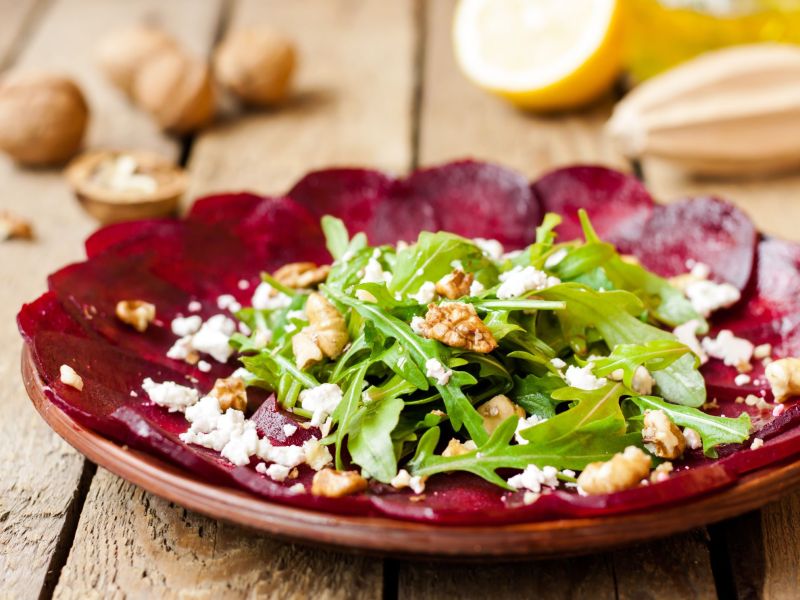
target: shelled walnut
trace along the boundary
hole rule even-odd
[[[175,211],[178,203],[188,184],[186,172],[169,160],[156,154],[142,151],[92,151],[84,154],[74,160],[67,168],[65,174],[76,195],[86,210],[102,223],[110,223],[130,220],[165,216]]]

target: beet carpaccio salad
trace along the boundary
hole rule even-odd
[[[759,237],[745,215],[724,201],[702,197],[660,207],[634,178],[598,166],[555,170],[530,186],[517,174],[493,165],[466,161],[417,172],[398,180],[367,170],[335,169],[310,174],[281,199],[241,194],[200,199],[187,219],[117,225],[101,230],[87,241],[88,260],[51,275],[49,292],[23,309],[18,317],[49,399],[81,423],[120,442],[158,454],[209,481],[238,486],[275,500],[324,510],[446,522],[535,519],[601,514],[658,506],[725,487],[742,474],[800,451],[794,394],[800,390],[800,353],[794,332],[800,317],[800,248],[789,243]]]

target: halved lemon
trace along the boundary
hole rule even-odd
[[[596,98],[610,87],[620,72],[621,60],[621,0],[461,0],[454,15],[453,36],[456,57],[464,73],[480,87],[506,98],[516,105],[530,109],[551,111],[571,108],[585,104]]]

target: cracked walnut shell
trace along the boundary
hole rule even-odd
[[[437,340],[451,347],[461,348],[481,353],[488,353],[494,350],[498,345],[490,330],[480,318],[473,305],[456,302],[450,302],[439,305],[430,304],[424,320],[419,326],[419,331],[424,337]]]

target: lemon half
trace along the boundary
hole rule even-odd
[[[550,111],[572,108],[585,104],[596,98],[610,87],[620,72],[621,60],[621,10],[619,0],[460,0],[454,16],[453,35],[456,58],[464,73],[479,86],[525,108]]]

